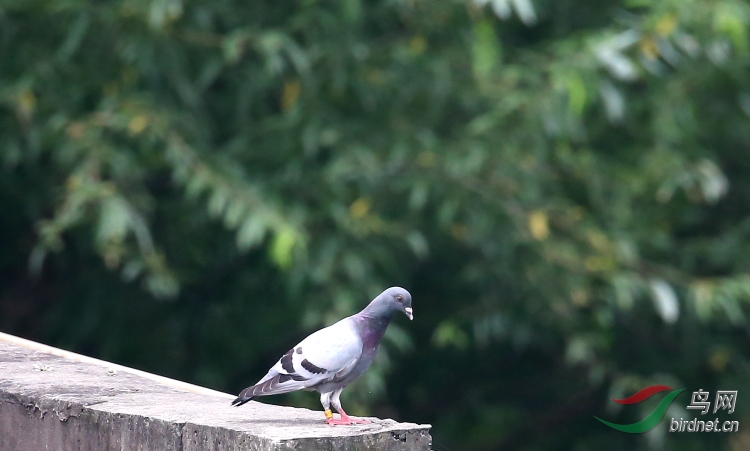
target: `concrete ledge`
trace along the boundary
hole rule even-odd
[[[305,409],[277,406],[251,402],[241,408],[233,408],[229,404],[233,396],[225,394],[200,394],[175,389],[125,370],[89,363],[85,363],[0,341],[0,451],[62,450],[66,451],[149,450],[211,451],[362,450],[394,451],[399,450],[430,450],[429,426],[371,418],[373,424],[339,427],[324,425],[322,413]]]

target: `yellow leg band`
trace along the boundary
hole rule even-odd
[[[324,411],[324,412],[326,419],[330,419],[333,418],[332,410],[328,409]]]

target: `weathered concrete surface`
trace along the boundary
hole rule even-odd
[[[128,450],[231,451],[247,450],[270,451],[429,450],[431,439],[428,426],[371,418],[372,424],[351,426],[331,427],[324,424],[322,412],[251,402],[239,408],[230,407],[228,398],[178,391],[141,377],[121,371],[109,371],[106,367],[82,363],[0,342],[0,451],[35,451],[39,450],[88,451]]]

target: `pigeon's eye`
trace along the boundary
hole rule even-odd
[[[402,295],[398,295],[395,297],[398,302],[403,302],[403,297]]]

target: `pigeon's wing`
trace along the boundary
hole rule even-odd
[[[259,382],[254,385],[243,390],[233,404],[240,405],[258,396],[278,394],[314,387],[322,383],[343,378],[356,364],[362,354],[362,340],[349,319],[347,318],[312,334],[282,356],[279,360]]]
[[[306,379],[305,388],[312,387],[346,373],[355,365],[362,353],[362,340],[349,319],[344,319],[331,326],[320,330],[310,335],[282,357],[272,369],[279,373]]]

